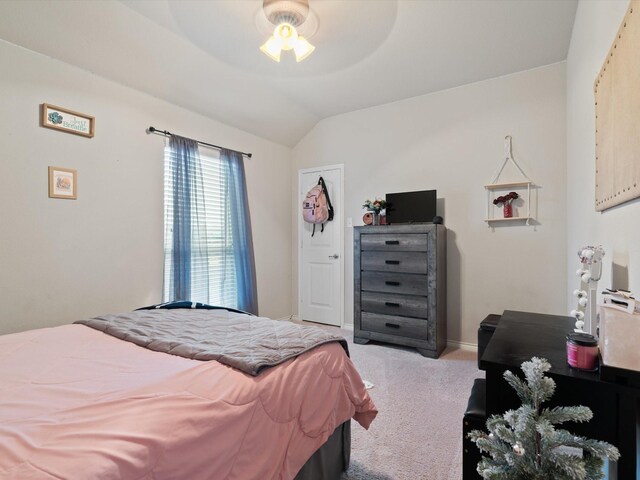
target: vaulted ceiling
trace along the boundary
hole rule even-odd
[[[317,50],[306,60],[298,64],[286,54],[279,65],[257,50],[266,38],[262,0],[193,1],[189,0],[56,1],[0,1],[0,38],[50,56],[257,135],[293,147],[319,120],[327,117],[554,63],[566,58],[578,0],[310,0],[310,6],[319,21],[317,31],[311,39]]]

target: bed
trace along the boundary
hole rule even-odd
[[[225,359],[203,361],[142,347],[134,338],[117,338],[89,325],[75,324],[0,336],[0,478],[27,480],[32,479],[281,479],[324,478],[340,457],[341,469],[348,465],[349,424],[351,417],[367,429],[378,413],[342,344],[329,341],[282,361],[278,366],[260,368],[253,376],[227,364]],[[200,311],[171,310],[172,316],[190,315],[205,323],[232,325],[231,332],[245,329],[232,321],[247,322],[246,316],[225,310]],[[171,351],[179,343],[192,344],[183,338],[181,342],[165,341]],[[166,313],[142,313],[155,320]],[[223,357],[236,348],[232,340]],[[191,330],[185,338],[198,337]],[[306,337],[310,331],[304,330],[299,337]],[[276,322],[276,328],[287,322]]]

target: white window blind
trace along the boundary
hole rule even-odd
[[[191,265],[205,268],[192,268],[192,272],[204,272],[191,274],[191,296],[188,300],[235,308],[238,308],[236,279],[230,219],[226,199],[229,186],[226,168],[218,157],[201,155],[202,179],[204,190],[204,208],[199,205],[197,209],[192,208],[191,222],[205,222],[206,229],[199,229],[207,233],[200,238],[191,238]],[[165,229],[164,262],[164,301],[178,300],[171,298],[168,277],[171,266],[173,251],[173,216],[174,194],[172,175],[175,165],[175,159],[169,146],[165,149],[164,178],[164,207]]]

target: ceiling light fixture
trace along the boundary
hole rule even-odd
[[[263,9],[267,18],[275,27],[273,34],[260,48],[263,53],[276,62],[280,62],[281,52],[285,51],[294,50],[297,63],[307,58],[314,51],[315,47],[308,42],[304,37],[299,35],[296,29],[306,20],[309,13],[309,9],[308,0],[263,0]]]

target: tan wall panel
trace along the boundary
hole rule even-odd
[[[640,87],[640,0],[633,0],[624,18],[621,26],[594,85],[596,105],[596,184],[595,207],[598,212],[634,199],[640,197]]]

